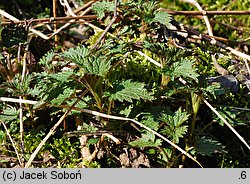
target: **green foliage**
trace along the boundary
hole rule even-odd
[[[155,22],[158,22],[168,27],[169,27],[171,18],[170,15],[165,12],[160,11],[156,13],[154,19]]]
[[[65,52],[63,54],[62,52],[62,57],[70,61],[75,63],[76,64],[80,67],[84,66],[84,61],[85,61],[87,56],[89,53],[89,52],[88,48],[87,48],[83,46],[78,46],[74,48],[71,48]]]
[[[196,142],[196,149],[197,153],[202,155],[205,156],[205,155],[208,156],[212,156],[212,154],[219,153],[223,152],[225,150],[225,146],[224,146],[219,142],[210,138],[204,137],[199,138]]]
[[[29,75],[24,77],[24,78],[21,82],[20,78],[22,77],[20,75],[16,75],[13,81],[9,82],[4,82],[3,85],[6,89],[9,92],[16,96],[25,96],[29,93],[30,87],[29,87],[32,80],[32,76]]]
[[[138,147],[142,148],[149,147],[154,147],[161,146],[162,140],[158,139],[155,139],[155,135],[153,133],[147,132],[146,133],[142,133],[141,138],[137,140],[130,142],[129,144],[134,147]]]
[[[141,98],[145,100],[151,100],[153,99],[152,94],[151,94],[144,88],[144,84],[143,83],[133,82],[130,80],[125,80],[127,81],[122,81],[122,82],[115,85],[114,86],[114,90],[110,93],[106,93],[106,96],[110,96],[110,100],[118,100],[122,102],[125,100],[125,101],[132,102],[133,98],[137,100]]]
[[[75,165],[75,164],[80,162],[79,156],[78,155],[77,150],[76,150],[79,145],[76,141],[73,145],[68,138],[62,138],[60,139],[55,139],[54,138],[53,143],[51,146],[51,151],[52,155],[54,155],[58,160],[63,161],[60,166],[61,167],[71,167]]]
[[[26,150],[25,150],[27,153],[32,153],[38,146],[40,142],[45,134],[44,132],[38,132],[32,131],[26,135],[24,139],[24,142],[26,146],[25,147]],[[26,155],[26,159],[29,159],[30,155],[28,154]],[[39,155],[38,158],[41,159],[41,155]],[[42,149],[41,151],[42,153],[44,149]]]
[[[162,134],[166,134],[169,138],[170,137],[173,142],[178,143],[179,143],[179,138],[183,138],[186,133],[187,133],[188,127],[187,125],[183,125],[183,123],[187,121],[189,116],[190,115],[185,112],[182,112],[181,108],[180,108],[173,114],[169,114],[171,115],[165,114],[164,113],[160,119],[160,120],[164,122],[167,126],[162,130],[161,131]]]
[[[6,133],[4,131],[0,130],[0,144],[2,144],[6,138]]]
[[[49,70],[54,68],[54,64],[53,66],[52,62],[55,55],[54,51],[52,50],[48,52],[40,59],[39,64],[43,66],[45,66],[45,68]]]
[[[151,116],[146,119],[141,121],[141,123],[145,125],[153,130],[157,131],[159,128],[159,122],[155,121],[153,117]]]
[[[200,75],[196,73],[196,69],[192,67],[193,63],[194,62],[186,59],[182,59],[178,62],[173,63],[173,65],[171,69],[169,66],[165,66],[163,70],[163,72],[167,75],[171,76],[171,80],[173,81],[175,77],[179,77],[190,78],[198,82],[198,78],[196,78]]]
[[[89,59],[85,64],[83,68],[84,72],[83,70],[84,73],[93,74],[99,76],[105,76],[108,72],[110,68],[110,63],[109,61],[107,62],[101,60],[100,58],[93,57]]]
[[[106,1],[103,1],[95,3],[92,7],[93,12],[97,15],[99,19],[100,19],[104,18],[105,14],[105,12],[110,12],[114,11],[114,3],[112,2]]]
[[[14,120],[16,120],[17,116],[18,116],[18,112],[16,108],[14,107],[8,107],[2,111],[0,115],[0,120],[4,122],[10,122]]]
[[[106,58],[104,57],[97,57],[88,53],[90,52],[86,47],[80,46],[79,46],[75,48],[71,48],[67,51],[62,54],[62,57],[71,61],[75,63],[81,70],[83,74],[93,74],[95,75],[104,77],[108,72],[110,68],[110,61],[106,61]]]
[[[30,54],[27,58],[26,77],[22,78],[23,59],[27,54],[22,44],[26,42],[28,36],[21,25],[15,26],[11,25],[4,28],[0,42],[0,46],[2,50],[0,70],[1,75],[0,97],[20,98],[37,101],[35,105],[23,103],[20,115],[20,103],[6,102],[0,102],[0,118],[7,126],[17,144],[17,149],[21,154],[19,127],[21,114],[24,127],[24,139],[25,149],[22,157],[27,161],[44,137],[70,107],[74,104],[73,108],[42,148],[36,159],[43,162],[36,164],[40,167],[118,167],[122,165],[120,158],[126,149],[127,160],[131,161],[135,160],[134,155],[143,155],[148,159],[151,167],[178,167],[182,164],[186,167],[193,167],[185,156],[181,157],[179,151],[150,132],[142,129],[131,123],[95,115],[96,111],[106,114],[132,118],[153,130],[158,132],[198,159],[203,159],[204,155],[210,164],[203,162],[205,167],[245,166],[245,160],[249,159],[245,151],[226,129],[224,125],[216,115],[212,114],[209,108],[201,102],[203,98],[208,99],[225,118],[247,139],[249,135],[249,115],[248,111],[234,110],[233,106],[249,109],[249,93],[245,85],[240,84],[238,94],[233,94],[221,88],[220,84],[209,84],[206,79],[217,75],[213,65],[211,55],[216,53],[218,60],[225,68],[229,67],[231,60],[237,58],[213,45],[200,41],[190,43],[185,39],[183,46],[176,46],[180,43],[176,37],[177,32],[166,33],[175,19],[187,25],[198,27],[199,31],[207,30],[202,21],[187,17],[177,16],[173,17],[163,11],[159,11],[159,5],[156,1],[140,0],[125,0],[119,1],[117,18],[96,49],[91,49],[103,32],[92,27],[96,26],[104,30],[111,19],[114,9],[114,1],[97,1],[90,7],[92,11],[99,18],[84,26],[89,27],[80,33],[89,39],[79,40],[68,34],[75,25],[70,26],[59,34],[58,46],[38,56],[30,45]],[[229,34],[228,38],[236,40],[249,37],[248,31],[244,31],[240,37],[237,30],[226,31],[217,25],[218,21],[237,27],[237,21],[228,22],[219,16],[214,16],[213,27],[216,35],[222,35]],[[214,4],[211,0],[206,2],[202,0],[202,6],[207,9],[214,9],[218,6],[223,9],[240,7],[246,9],[246,3],[242,0],[236,2],[219,1]],[[5,130],[0,128],[1,154],[5,154],[10,157],[15,157],[10,142],[7,138]],[[41,1],[44,5],[29,12],[25,9],[26,16],[39,16],[48,17],[48,11],[53,9],[48,1]],[[194,10],[195,8],[185,3],[164,0],[161,4],[169,8],[177,10]],[[250,17],[243,16],[238,19],[246,23]],[[82,157],[83,153],[91,155],[88,160]],[[91,114],[83,113],[82,109],[88,109]],[[32,1],[28,0],[23,3],[30,5]],[[41,8],[46,11],[40,11],[40,14],[35,12]],[[66,46],[67,41],[75,46]],[[21,53],[16,53],[18,44]],[[120,144],[114,144],[116,140],[120,140]],[[38,29],[47,34],[47,30]],[[36,44],[44,47],[42,42]],[[236,66],[232,71],[237,73]],[[153,63],[158,62],[161,67]],[[63,135],[72,135],[67,138]],[[13,10],[14,15],[19,14]],[[229,16],[234,20],[235,16]],[[140,55],[141,52],[147,56]]]

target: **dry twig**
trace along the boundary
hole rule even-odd
[[[213,35],[214,37],[211,25],[207,16],[206,17],[206,13],[199,4],[196,0],[183,0],[181,1],[189,3],[197,7],[198,10],[203,13],[203,18],[207,27],[208,33],[211,38],[211,44],[213,44],[213,46],[216,42],[215,37],[214,39]],[[216,60],[215,55],[212,55],[212,58],[213,64],[219,74],[223,75],[227,75],[228,73],[228,71],[221,66],[219,64]]]
[[[246,145],[246,146],[250,151],[250,146],[248,144],[240,134],[229,124],[231,123],[228,123],[226,119],[221,115],[220,114],[216,109],[212,107],[212,105],[204,99],[203,100],[203,101],[216,115],[224,122],[227,127],[228,125],[228,127],[239,139],[242,143]]]
[[[36,149],[32,154],[28,162],[26,163],[25,168],[31,167],[30,166],[31,164],[34,159],[42,147],[46,142],[51,135],[53,134],[57,127],[61,124],[68,114],[72,109],[77,110],[81,112],[91,114],[95,116],[99,116],[105,118],[124,121],[129,121],[136,124],[154,134],[162,139],[178,150],[192,160],[202,167],[202,165],[194,158],[192,156],[177,145],[172,142],[157,132],[151,129],[137,121],[133,119],[120,117],[116,116],[109,115],[95,111],[90,110],[86,109],[81,109],[74,106],[80,101],[80,98],[76,100],[76,102],[71,106],[66,106],[69,108],[59,120],[51,129],[50,131],[46,136],[40,143]],[[12,102],[19,102],[19,100],[17,99],[11,99]],[[0,99],[7,101],[6,100],[6,99],[2,97]],[[32,104],[35,104],[35,101],[31,101]],[[113,140],[118,143],[115,139]],[[22,102],[28,102],[26,101],[28,100],[24,101]]]
[[[14,22],[16,22],[20,20],[18,19],[4,11],[0,9],[0,15],[1,15],[9,19]],[[30,31],[44,39],[50,39],[48,37],[39,31],[36,30],[32,28],[30,28]],[[25,22],[24,20],[23,22]]]
[[[175,15],[185,15],[189,16],[200,15],[250,15],[250,11],[201,11],[203,12],[199,11],[175,11],[162,8],[159,9],[159,10],[167,12],[168,14]]]
[[[42,147],[46,142],[49,138],[54,132],[58,126],[62,123],[69,113],[73,108],[80,100],[81,99],[77,99],[74,103],[63,115],[58,121],[50,130],[49,132],[45,137],[40,143],[36,149],[32,154],[25,166],[25,168],[29,168],[32,162],[35,158],[38,153]]]
[[[15,143],[10,134],[9,131],[6,126],[5,123],[0,120],[0,121],[2,124],[5,130],[7,135],[9,138],[14,149],[18,159],[20,166],[24,165],[23,164],[23,163],[20,158],[19,155],[18,151],[15,145]]]
[[[53,18],[55,19],[57,16],[57,0],[53,0]],[[55,35],[55,39],[54,37],[55,43],[54,44],[56,48],[58,46],[58,42],[59,40],[58,35]],[[54,32],[58,31],[57,30],[57,26],[58,26],[56,21],[55,20],[54,28]]]
[[[118,4],[117,0],[115,0],[114,7],[114,14],[112,19],[109,24],[106,28],[102,34],[98,39],[95,44],[92,48],[93,49],[95,49],[97,46],[101,41],[112,25],[115,21],[117,17],[117,2]]]

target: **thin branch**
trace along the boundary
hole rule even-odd
[[[250,61],[250,55],[248,55],[239,51],[236,50],[230,47],[225,44],[221,43],[223,42],[216,41],[216,43],[215,44],[220,47],[230,52],[234,55],[239,57],[243,59],[248,59],[246,60]],[[196,30],[188,27],[186,26],[184,26],[185,30],[186,30],[190,33],[198,36],[207,41],[212,42],[212,38],[211,38],[208,36],[204,34],[202,34]]]
[[[60,17],[52,18],[54,17],[49,18],[45,18],[35,19],[29,20],[33,23],[37,23],[36,22],[40,23],[44,22],[45,23],[52,23],[56,21],[63,21],[76,20],[83,19],[88,20],[92,20],[98,18],[94,15],[79,15],[81,16],[67,17]],[[14,24],[19,24],[27,22],[28,21],[23,20],[19,20],[15,18],[13,19],[12,19],[8,17],[5,18],[7,18],[11,20],[12,21],[6,22],[2,22],[1,25]],[[0,14],[2,14],[2,10],[0,8]]]
[[[131,122],[136,124],[152,133],[159,137],[168,143],[173,147],[180,151],[181,153],[185,155],[189,158],[195,162],[201,167],[203,166],[193,157],[192,156],[177,145],[157,132],[144,125],[137,121],[133,119],[121,117],[117,116],[109,115],[95,111],[90,110],[86,109],[76,108],[78,107],[74,107],[71,109],[77,110],[81,112],[91,114],[95,116],[99,116],[105,118],[117,120],[126,121],[131,121]],[[69,107],[70,109],[70,106]]]
[[[249,76],[250,76],[250,68],[248,63],[246,59],[243,59],[245,63]]]
[[[74,12],[76,15],[78,13],[84,9],[85,9],[91,6],[96,0],[92,1],[90,1],[85,4],[81,7],[77,8]]]
[[[1,15],[9,19],[14,22],[16,22],[20,20],[18,19],[4,11],[0,9],[0,15]],[[48,39],[48,37],[39,31],[36,30],[31,28],[30,31],[39,36],[43,38],[44,39]],[[25,23],[25,21],[22,22]]]
[[[33,105],[37,103],[37,101],[29,100],[18,99],[5,97],[0,97],[0,101],[8,102],[19,103],[24,103],[25,105],[25,103]]]
[[[48,38],[50,38],[57,34],[62,30],[66,28],[71,25],[71,23],[75,22],[75,21],[79,19],[71,19],[70,21],[61,27]],[[90,7],[88,8],[82,13],[81,12],[81,16],[79,17],[84,17],[82,16],[91,10],[91,7]],[[76,15],[75,16],[76,18]]]
[[[92,48],[93,49],[95,49],[97,46],[101,41],[112,25],[115,21],[117,17],[117,2],[118,4],[117,0],[115,0],[114,7],[114,14],[112,19],[109,24],[106,28],[102,34],[98,39],[95,44]]]
[[[67,11],[68,12],[64,12],[67,14],[73,16],[74,14],[74,13],[71,8],[67,0],[60,0],[61,5],[65,7],[66,7]],[[63,1],[63,2],[62,3],[62,1]]]
[[[245,41],[244,40],[242,41],[231,40],[226,38],[216,36],[212,36],[206,35],[207,37],[216,39],[216,40],[224,42],[229,42],[233,44],[246,45],[250,45],[250,43],[248,43]],[[197,38],[193,38],[196,39],[200,39],[198,36]]]
[[[74,106],[79,102],[80,99],[76,99],[78,100],[71,106],[64,106],[65,108],[69,108],[59,120],[51,129],[50,131],[46,136],[41,142],[36,149],[32,154],[28,162],[26,163],[25,168],[31,167],[30,166],[31,164],[34,159],[42,147],[53,133],[54,133],[55,129],[61,124],[68,114],[72,109],[82,112],[94,115],[94,116],[98,116],[111,119],[126,121],[131,121],[131,122],[136,124],[149,131],[167,142],[172,146],[178,150],[192,160],[202,167],[202,165],[194,158],[192,156],[177,145],[172,142],[160,134],[144,125],[137,121],[133,119],[120,117],[116,116],[109,115],[95,111],[90,110],[86,109],[81,109]]]
[[[205,22],[207,28],[208,34],[211,38],[211,44],[213,44],[213,46],[216,42],[215,37],[214,39],[213,35],[214,37],[211,25],[207,16],[206,17],[206,13],[199,4],[196,0],[183,0],[181,1],[186,2],[191,4],[197,7],[198,10],[203,13],[203,16],[202,16]],[[213,62],[213,64],[219,74],[223,75],[227,75],[229,72],[221,66],[220,66],[215,57],[215,55],[211,55],[213,56],[211,57]]]
[[[19,101],[20,99],[19,106],[20,108],[19,109],[20,113],[19,111],[20,129],[20,137],[21,147],[22,155],[26,154],[23,152],[25,151],[24,148],[24,134],[23,117],[23,104],[21,103],[22,99],[22,96],[19,96]],[[23,83],[25,79],[27,67],[26,64],[27,53],[29,49],[29,44],[31,40],[31,36],[30,38],[28,38],[26,46],[24,50],[25,51],[21,62],[19,60],[20,57],[18,57],[18,63],[21,63],[22,67],[22,70],[21,83]],[[21,49],[21,44],[19,44],[19,49]],[[29,29],[29,25],[27,25],[27,29]],[[23,168],[23,165],[22,166]]]
[[[162,68],[162,65],[153,59],[148,56],[142,52],[141,51],[137,51],[137,53],[138,53],[142,56],[144,57],[152,63],[156,65],[157,66]]]
[[[203,98],[203,102],[218,116],[233,133],[237,136],[242,143],[246,145],[246,146],[250,151],[250,146],[248,144],[240,134],[229,124],[231,123],[228,123],[226,119],[215,109],[212,105]]]
[[[5,123],[0,120],[0,121],[2,124],[5,130],[7,135],[9,138],[14,149],[18,159],[20,165],[21,165],[22,167],[23,163],[20,158],[19,155],[18,151],[15,145],[15,143],[10,134],[9,131],[6,126]]]
[[[114,141],[117,145],[122,143],[117,139],[117,138],[112,135],[108,133],[103,133],[100,140],[103,142],[104,138],[107,137]]]
[[[50,130],[48,134],[45,137],[40,143],[36,149],[32,154],[25,166],[25,168],[29,168],[32,162],[33,161],[40,150],[49,138],[54,132],[56,129],[64,120],[73,108],[73,107],[81,100],[77,99],[72,106],[69,107],[69,108],[58,121]]]
[[[185,15],[189,16],[200,15],[250,15],[250,11],[201,11],[203,12],[199,11],[178,11],[170,10],[162,8],[159,8],[159,10],[167,12],[168,14],[175,15]]]
[[[57,0],[53,0],[53,18],[55,19],[57,16]],[[58,45],[58,43],[59,39],[57,33],[54,38],[55,41],[54,46],[57,47]],[[57,30],[57,27],[58,25],[56,21],[55,20],[54,28],[54,32],[58,31]]]

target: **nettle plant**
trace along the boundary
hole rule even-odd
[[[42,70],[33,71],[21,81],[21,75],[16,75],[12,81],[6,81],[2,83],[3,94],[13,97],[21,96],[25,99],[33,99],[39,101],[34,105],[27,105],[23,106],[25,134],[25,159],[29,160],[42,136],[35,135],[39,132],[47,133],[48,129],[59,120],[62,114],[70,110],[63,122],[44,146],[37,157],[44,160],[45,155],[51,155],[52,161],[43,163],[43,166],[52,166],[54,157],[60,161],[58,167],[73,167],[77,166],[96,167],[177,167],[183,165],[189,167],[195,167],[199,165],[191,164],[187,157],[196,158],[200,155],[210,156],[214,153],[225,153],[225,147],[213,137],[206,124],[210,123],[209,120],[203,119],[199,113],[202,98],[216,98],[217,93],[221,92],[220,86],[207,86],[203,76],[199,75],[196,68],[199,64],[195,53],[175,47],[172,43],[172,38],[162,41],[161,33],[164,26],[168,27],[173,19],[167,13],[159,11],[156,3],[151,1],[128,1],[119,3],[120,13],[106,36],[104,43],[94,49],[93,47],[102,32],[96,32],[86,42],[62,52],[55,49],[48,52],[40,59],[39,64]],[[19,106],[4,104],[1,111],[0,119],[9,125],[11,133],[17,133],[19,120],[18,116]],[[97,25],[103,23],[107,25],[111,20],[114,9],[114,3],[105,1],[94,3],[92,10],[98,17]],[[183,154],[175,147],[166,142],[154,132],[158,132],[174,144],[183,148],[188,154]],[[145,129],[128,119],[134,120],[149,128]],[[27,144],[32,137],[36,140],[33,145]],[[2,136],[5,131],[1,131]],[[8,150],[8,145],[4,148]]]

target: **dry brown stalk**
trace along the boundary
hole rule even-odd
[[[52,18],[54,17],[48,18],[32,19],[31,22],[34,23],[36,22],[41,23],[43,22],[52,23],[56,21],[63,21],[76,20],[83,19],[88,20],[92,20],[98,18],[94,15],[81,15],[83,16],[67,17],[60,17]],[[6,22],[2,22],[1,25],[14,24],[19,24],[24,23],[27,21],[21,20],[16,19],[16,20]]]
[[[53,0],[53,18],[55,19],[57,16],[57,0]],[[56,36],[55,34],[54,40],[55,38],[55,47],[57,47],[59,39],[57,34]],[[58,27],[57,23],[57,21],[54,26],[54,32],[58,31],[57,30],[57,25]]]
[[[23,164],[23,163],[19,155],[17,148],[15,144],[15,142],[12,138],[8,129],[4,122],[3,123],[0,119],[0,122],[3,126],[5,130],[7,135],[9,138],[14,149],[18,159],[20,166],[24,165]]]
[[[175,11],[162,8],[159,9],[159,10],[167,12],[168,14],[175,15],[185,15],[189,16],[202,15],[250,15],[250,11]]]
[[[115,0],[114,5],[114,14],[112,19],[104,31],[98,39],[92,48],[93,49],[95,49],[97,46],[101,41],[104,37],[112,25],[115,21],[117,17],[117,10],[118,0]]]
[[[91,6],[96,0],[92,1],[90,1],[85,4],[81,7],[80,7],[73,12],[76,14],[85,9]]]
[[[2,16],[7,18],[14,22],[16,22],[20,21],[20,20],[4,11],[0,9],[0,15],[2,15]],[[41,32],[36,30],[32,28],[28,29],[35,34],[39,36],[44,39],[48,39],[48,37]],[[23,21],[24,24],[26,21]]]
[[[250,61],[250,56],[246,54],[236,50],[218,41],[217,40],[215,44],[220,47],[230,52],[234,55],[239,57],[243,59],[248,59],[246,60]],[[185,27],[185,31],[186,30],[190,33],[198,36],[207,41],[212,42],[212,38],[211,38],[207,35],[199,33],[197,30],[183,26]]]

